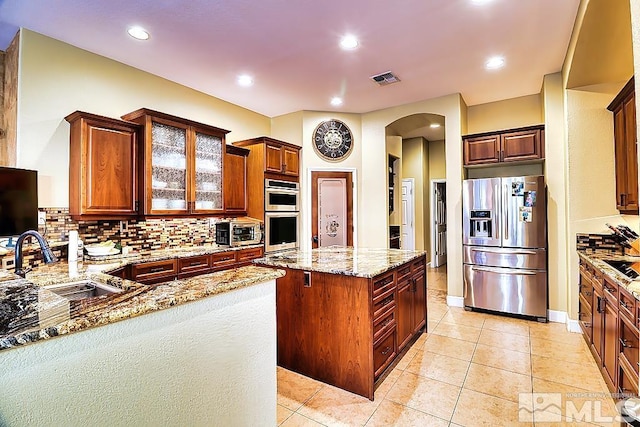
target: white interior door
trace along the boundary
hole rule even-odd
[[[401,215],[402,219],[401,236],[401,248],[408,250],[415,250],[415,231],[414,190],[414,181],[412,177],[411,179],[402,179],[402,206]]]
[[[348,228],[347,225],[347,180],[344,178],[318,178],[318,225],[319,247],[336,245],[343,246],[348,246],[347,237]]]
[[[432,262],[432,268],[439,267],[447,262],[447,244],[446,201],[446,181],[442,180],[432,180],[431,187],[431,215],[433,227],[432,228]]]

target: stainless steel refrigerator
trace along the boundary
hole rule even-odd
[[[463,235],[464,301],[465,307],[536,317],[541,321],[547,321],[548,294],[547,277],[547,249],[546,192],[543,176],[523,176],[504,178],[471,179],[463,181]]]

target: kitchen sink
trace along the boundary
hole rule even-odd
[[[78,281],[66,283],[46,286],[44,288],[54,293],[71,301],[102,296],[105,295],[110,295],[122,292],[124,291],[122,289],[109,285],[89,280]]]
[[[612,260],[602,260],[612,267],[624,275],[633,280],[640,276],[640,262],[635,262]]]

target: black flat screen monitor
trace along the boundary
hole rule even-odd
[[[0,236],[4,237],[17,236],[28,230],[38,230],[38,205],[37,182],[37,171],[4,167],[0,167]]]

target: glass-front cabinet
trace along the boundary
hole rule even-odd
[[[143,149],[140,186],[142,207],[140,211],[147,215],[168,215],[200,213],[206,214],[223,212],[223,194],[222,177],[226,130],[221,129],[147,109],[141,109],[125,115],[123,119],[144,125]]]

